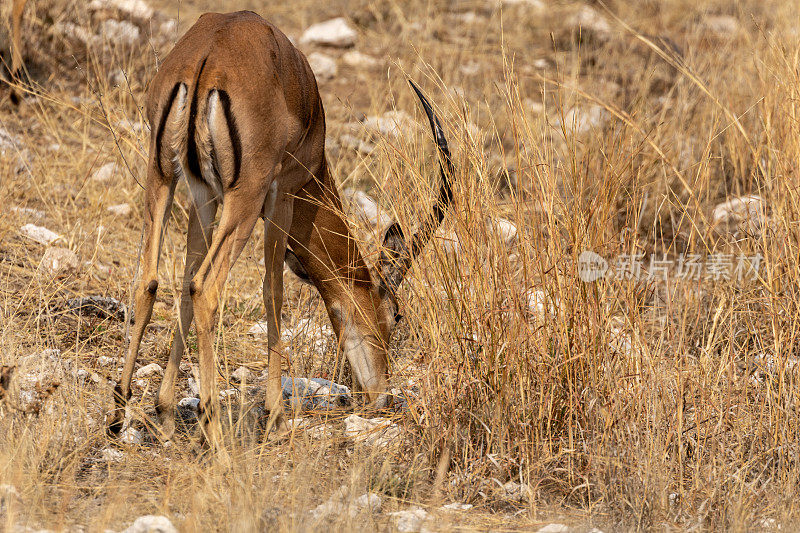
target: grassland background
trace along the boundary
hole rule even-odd
[[[389,512],[421,504],[434,514],[436,530],[535,529],[545,521],[560,521],[578,530],[791,530],[798,527],[798,310],[800,282],[798,212],[800,10],[794,1],[738,1],[543,2],[541,7],[484,1],[152,1],[162,16],[178,20],[176,35],[154,34],[137,45],[78,46],[53,29],[67,20],[92,30],[99,22],[81,5],[31,0],[24,22],[24,51],[34,88],[20,108],[0,99],[0,127],[21,141],[0,157],[0,363],[50,375],[50,364],[85,370],[98,380],[65,378],[37,415],[0,407],[0,484],[14,485],[20,497],[4,499],[0,526],[94,531],[123,528],[142,514],[166,514],[181,530],[306,530],[323,525],[308,512],[344,485],[354,497],[371,490],[384,497],[384,513],[339,514],[324,523],[334,530],[392,530]],[[187,435],[172,444],[120,445],[121,456],[109,461],[103,420],[120,362],[103,368],[100,356],[120,358],[125,346],[125,324],[56,311],[66,298],[95,294],[127,301],[139,249],[148,128],[135,128],[148,82],[176,38],[205,10],[254,9],[296,39],[312,23],[343,15],[359,32],[356,49],[380,60],[374,69],[339,65],[339,74],[319,85],[327,112],[332,164],[340,186],[366,190],[405,227],[413,227],[435,191],[436,156],[425,128],[376,139],[377,149],[367,156],[338,144],[360,119],[397,109],[425,122],[404,79],[414,78],[437,104],[454,152],[456,202],[437,238],[409,275],[401,296],[405,319],[392,340],[392,385],[418,391],[412,410],[396,417],[403,435],[389,451],[354,444],[342,435],[340,419],[309,418],[313,426],[330,428],[327,438],[299,431],[287,442],[261,442],[242,424],[227,432],[235,463],[229,470],[199,456]],[[576,259],[586,249],[610,258],[633,253],[675,259],[682,253],[763,255],[758,278],[749,280],[609,279],[585,285],[577,277]],[[257,230],[229,278],[217,344],[222,379],[243,363],[258,372],[265,364],[265,344],[246,332],[262,316],[261,228]],[[334,342],[316,343],[327,320],[318,295],[287,274],[284,328],[313,319],[287,343],[286,374],[340,377]],[[161,269],[160,304],[143,343],[141,364],[165,360],[180,290],[187,200],[181,187],[171,218]],[[82,261],[78,273],[55,279],[38,268],[46,248],[20,235],[19,227],[32,222],[55,230]],[[762,197],[755,223],[729,229],[713,222],[716,204],[747,193]],[[151,415],[156,378],[134,391],[134,424]],[[379,232],[350,215],[370,263],[375,259]],[[485,223],[501,216],[517,225],[516,237],[508,243]],[[608,24],[577,31],[573,16],[588,7]],[[529,498],[514,502],[500,487],[509,480],[528,484]],[[93,172],[110,161],[121,169],[109,183],[92,181]],[[451,501],[474,504],[469,512],[444,513],[437,506]],[[113,216],[107,206],[130,203],[131,216]],[[190,370],[186,364],[177,388],[186,395]],[[28,356],[58,348],[57,360]],[[344,51],[301,46],[339,58]]]

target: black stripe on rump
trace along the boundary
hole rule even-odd
[[[231,101],[227,92],[223,90],[217,90],[220,102],[222,106],[228,128],[230,138],[233,151],[234,161],[234,172],[232,180],[228,187],[233,187],[237,181],[240,173],[242,152],[241,138],[236,123],[236,121],[231,109]],[[216,157],[215,153],[212,157]]]
[[[193,96],[191,101],[188,128],[187,151],[187,162],[190,173],[197,177],[202,177],[201,173],[197,148],[197,144],[195,136],[196,128],[196,122],[198,102],[198,90],[199,80],[207,60],[206,56],[202,62],[195,80]]]
[[[162,111],[161,117],[156,131],[155,146],[156,153],[155,154],[158,172],[163,175],[163,171],[161,159],[162,141],[167,119],[171,111],[175,99],[182,84],[180,82],[175,84]]]

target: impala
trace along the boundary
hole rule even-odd
[[[146,106],[152,129],[146,185],[142,276],[135,290],[135,320],[121,380],[114,390],[115,408],[108,418],[111,434],[120,432],[140,341],[150,318],[158,287],[157,270],[164,230],[178,179],[186,179],[191,195],[186,261],[178,322],[156,404],[164,438],[174,434],[174,385],[189,326],[194,318],[198,346],[200,393],[199,415],[201,435],[214,446],[220,438],[215,356],[213,346],[215,318],[224,282],[260,216],[265,222],[264,248],[266,272],[262,289],[268,324],[268,372],[266,394],[269,427],[283,423],[279,341],[284,261],[301,279],[314,283],[323,300],[340,345],[350,364],[358,384],[370,403],[378,408],[389,405],[387,349],[390,334],[398,319],[396,291],[413,261],[438,227],[453,196],[450,184],[453,168],[445,136],[429,102],[412,82],[432,127],[440,156],[441,189],[433,209],[409,242],[396,222],[388,228],[375,272],[369,271],[342,216],[341,203],[325,155],[325,116],[316,81],[304,55],[274,26],[253,12],[203,15],[170,51],[149,89]],[[222,209],[216,230],[211,228],[219,205]]]

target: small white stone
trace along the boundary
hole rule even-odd
[[[54,247],[50,247],[45,252],[40,263],[40,268],[48,272],[52,275],[58,277],[66,276],[73,273],[77,272],[80,266],[80,262],[77,255],[72,251],[66,248]]]
[[[228,389],[220,391],[219,396],[220,401],[223,401],[227,399],[234,400],[239,396],[239,389]]]
[[[268,334],[268,322],[266,320],[255,323],[248,331],[248,335],[258,336],[262,336],[266,337]]]
[[[178,531],[168,518],[163,516],[147,515],[136,519],[133,524],[121,533],[178,533]]]
[[[344,134],[340,136],[339,141],[341,145],[346,148],[352,149],[362,154],[367,155],[371,154],[375,149],[375,145],[356,136],[348,134]]]
[[[181,399],[178,403],[178,407],[195,411],[199,410],[199,405],[200,401],[199,398],[186,397]]]
[[[601,128],[605,123],[607,114],[604,108],[598,105],[594,105],[584,108],[573,108],[567,111],[564,115],[564,125],[567,132],[573,131],[576,134],[584,134]],[[560,117],[554,121],[554,127],[560,130],[562,122]]]
[[[117,44],[130,46],[136,43],[140,40],[140,31],[138,27],[131,23],[124,20],[120,21],[113,19],[108,19],[103,21],[100,27],[100,34],[106,39]]]
[[[350,190],[345,192],[345,196],[353,206],[356,213],[362,218],[373,226],[385,227],[392,223],[392,218],[386,212],[381,210],[374,199],[362,191],[354,191]]]
[[[500,2],[504,7],[513,6],[520,6],[540,10],[545,8],[544,3],[540,0],[501,0]]]
[[[742,31],[742,27],[739,21],[735,17],[726,15],[708,15],[701,22],[701,28],[708,32],[713,33],[716,37],[723,38],[729,38],[734,37]]]
[[[102,459],[107,462],[120,462],[124,457],[124,452],[115,448],[107,447],[102,449],[100,453]]]
[[[104,165],[94,172],[91,179],[96,182],[103,183],[110,181],[114,176],[118,170],[118,166],[112,162]]]
[[[12,212],[23,215],[27,216],[34,219],[39,219],[44,218],[45,214],[44,211],[39,210],[31,208],[14,206],[11,209]]]
[[[373,57],[355,50],[351,50],[342,55],[342,62],[346,65],[355,68],[369,69],[377,67],[379,65],[379,61]]]
[[[239,366],[231,375],[232,382],[240,383],[249,382],[253,380],[253,374],[247,367],[243,366]]]
[[[41,244],[48,245],[62,238],[61,236],[46,228],[32,224],[26,224],[20,228],[20,233],[30,239]]]
[[[315,52],[308,55],[307,59],[314,74],[318,80],[329,80],[333,78],[337,75],[338,71],[336,60],[332,57],[322,53]]]
[[[527,484],[522,483],[522,484],[511,481],[509,481],[502,486],[505,496],[511,500],[521,502],[529,500],[529,488]]]
[[[474,505],[470,504],[457,502],[452,502],[441,507],[442,510],[453,511],[466,511],[472,509]]]
[[[481,64],[476,61],[469,61],[459,66],[459,71],[466,76],[475,76],[480,72],[481,68]]]
[[[121,204],[113,205],[107,208],[107,212],[108,212],[116,216],[126,217],[130,215],[132,211],[132,209],[130,205],[126,203]]]
[[[143,437],[141,432],[129,426],[122,434],[120,438],[120,441],[126,444],[133,445],[140,445],[143,441]]]
[[[611,26],[606,18],[595,9],[587,5],[583,5],[577,12],[567,19],[567,26],[572,28],[575,33],[582,32],[593,32],[597,37],[604,38],[610,36],[611,30]]]
[[[765,208],[763,199],[757,195],[747,195],[745,196],[732,198],[716,206],[712,214],[712,221],[714,226],[717,231],[734,231],[741,226],[754,233],[758,234],[765,221]]]
[[[346,48],[354,45],[357,38],[357,33],[347,22],[344,18],[340,17],[312,25],[304,32],[300,40],[304,44],[315,44],[342,48]]]
[[[373,513],[380,513],[382,506],[382,500],[377,494],[371,493],[366,493],[359,497],[353,502],[357,511],[368,510]],[[352,508],[351,510],[351,515],[354,514]]]
[[[536,533],[569,533],[569,527],[563,524],[556,523],[552,523],[544,526],[538,529]]]
[[[135,374],[136,378],[141,379],[149,378],[155,376],[159,376],[163,375],[164,369],[157,363],[151,363],[138,369]]]
[[[498,217],[498,218],[487,220],[487,228],[491,234],[495,235],[507,245],[510,245],[516,237],[517,233],[517,228],[515,224],[506,219]]]
[[[398,138],[406,134],[410,134],[418,128],[412,117],[407,113],[403,111],[389,111],[380,116],[375,116],[367,117],[363,123],[365,128],[369,131],[373,133],[388,137]]]
[[[97,362],[100,366],[110,366],[114,364],[116,362],[114,358],[107,356],[102,356],[98,357]]]
[[[114,9],[135,18],[148,19],[153,16],[153,9],[143,0],[92,0],[87,7],[89,11],[95,11],[105,9]]]
[[[423,527],[424,522],[428,519],[429,515],[425,510],[418,507],[414,507],[406,510],[389,513],[392,518],[393,523],[398,532],[403,533],[415,533],[420,532]]]
[[[355,441],[364,443],[378,447],[384,447],[396,442],[401,433],[398,425],[385,418],[378,418],[366,419],[354,414],[349,416],[344,420],[345,428],[345,436]]]

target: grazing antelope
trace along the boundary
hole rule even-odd
[[[11,70],[10,68],[11,82],[13,83],[18,80],[22,67],[21,36],[21,25],[23,10],[28,0],[14,0],[12,8],[12,32],[11,55]],[[15,103],[19,103],[19,98],[12,85],[11,92],[11,100]]]
[[[304,55],[277,28],[251,11],[226,14],[204,14],[167,55],[149,90],[146,105],[152,130],[145,197],[145,234],[141,281],[135,289],[135,321],[121,381],[114,390],[115,408],[109,418],[111,434],[120,432],[140,341],[150,317],[158,286],[157,273],[161,243],[177,181],[185,178],[192,196],[187,239],[187,254],[179,319],[156,405],[165,438],[174,434],[174,384],[190,324],[194,316],[198,342],[200,394],[199,416],[202,435],[213,445],[219,441],[219,420],[213,335],[222,286],[260,216],[265,220],[264,248],[266,271],[262,290],[268,323],[268,372],[266,404],[271,424],[282,424],[281,355],[277,347],[280,329],[284,261],[300,278],[313,283],[321,294],[340,345],[367,400],[378,407],[387,406],[387,348],[390,334],[398,319],[396,291],[413,261],[441,222],[453,196],[449,181],[453,168],[445,136],[429,102],[412,83],[431,124],[439,150],[442,185],[436,205],[408,244],[397,222],[388,228],[375,274],[369,271],[341,214],[341,204],[325,155],[325,114],[315,78]],[[216,231],[211,228],[219,204],[223,207]]]

